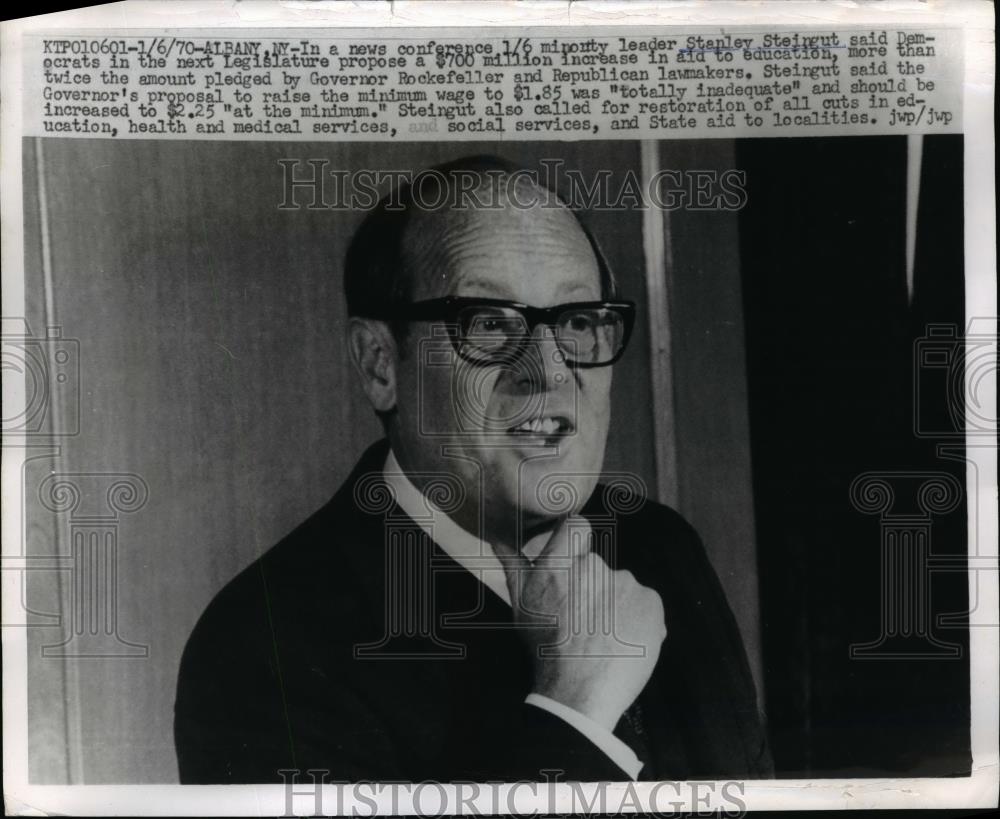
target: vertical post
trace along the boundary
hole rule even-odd
[[[651,201],[649,186],[660,170],[659,143],[653,140],[645,140],[640,143],[643,202],[642,224],[650,334],[651,377],[654,408],[653,417],[653,431],[658,501],[676,509],[679,502],[671,333],[670,281],[672,270],[669,224],[665,212]]]
[[[907,135],[906,218],[906,257],[905,255],[907,292],[909,301],[912,305],[914,293],[914,270],[920,187],[920,182],[922,163],[923,135]]]
[[[44,316],[45,328],[59,326],[56,308],[56,297],[52,256],[44,140],[37,137],[33,140],[34,146],[40,242]],[[80,684],[77,668],[63,659],[59,668],[63,689],[63,701],[60,705],[63,711],[66,734],[64,747],[67,784],[81,783],[83,779],[83,748],[81,710],[79,706]],[[47,385],[49,401],[49,429],[57,435],[64,423],[65,411],[62,405],[61,390],[54,390],[51,381]],[[53,519],[54,549],[57,554],[62,554],[62,545],[68,542],[60,515],[55,515]],[[65,468],[64,448],[60,445],[53,455],[53,471],[58,472]],[[59,602],[66,600],[62,573],[58,572],[55,579]]]

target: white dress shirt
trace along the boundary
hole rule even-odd
[[[476,537],[458,525],[446,514],[436,507],[418,490],[404,473],[390,449],[383,471],[386,482],[394,493],[395,501],[404,512],[416,522],[447,555],[472,574],[510,606],[511,601],[503,567],[490,544]],[[525,699],[526,703],[547,711],[565,721],[594,744],[635,781],[643,765],[632,749],[611,732],[576,710],[540,694],[532,693]],[[521,550],[529,559],[541,553],[549,538],[549,534],[542,534],[529,541]]]

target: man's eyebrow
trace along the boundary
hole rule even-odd
[[[459,277],[454,280],[451,288],[453,291],[459,286],[473,288],[480,288],[502,297],[512,298],[512,295],[506,287],[500,285],[489,279],[471,277],[469,278],[463,278]],[[590,291],[589,286],[581,282],[577,282],[562,291],[567,294],[571,294],[580,291]]]
[[[454,291],[459,285],[465,287],[480,288],[502,296],[510,296],[509,291],[504,287],[489,279],[474,277],[466,277],[458,276],[453,280],[451,289]]]
[[[578,291],[589,291],[591,288],[587,285],[579,282],[568,288],[565,292],[572,293]]]

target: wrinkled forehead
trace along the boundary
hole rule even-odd
[[[490,295],[533,303],[559,301],[562,294],[577,300],[601,298],[601,281],[599,264],[587,237],[574,215],[545,191],[533,197],[531,191],[519,188],[515,196],[494,196],[488,207],[470,206],[417,212],[411,220],[405,235],[403,256],[413,283],[412,296],[416,300],[459,294]]]

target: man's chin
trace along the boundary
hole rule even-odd
[[[592,471],[588,474],[582,470],[562,467],[555,468],[541,464],[537,467],[529,467],[522,470],[519,498],[523,517],[538,521],[564,518],[578,513],[585,504],[594,490],[597,480]]]
[[[507,517],[518,520],[523,531],[525,526],[533,527],[562,519],[579,511],[590,497],[597,483],[600,467],[593,457],[593,448],[584,446],[577,436],[559,441],[553,445],[517,440],[511,445],[484,452],[484,462],[488,464],[483,502],[497,510],[505,507]]]

